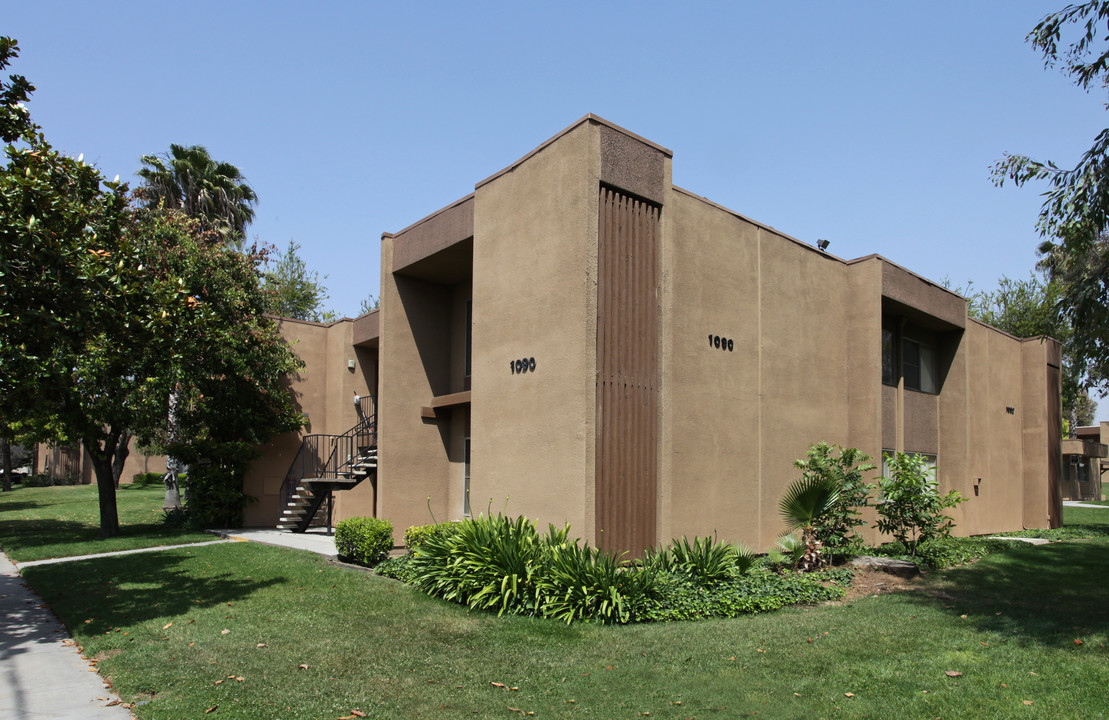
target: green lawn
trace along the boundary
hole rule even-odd
[[[99,511],[96,485],[27,488],[17,485],[12,492],[0,493],[0,545],[13,560],[20,562],[49,558],[98,553],[161,545],[213,540],[210,534],[187,530],[166,528],[160,523],[165,492],[163,487],[146,487],[123,484],[116,493],[121,530],[120,538],[98,539]]]
[[[1033,547],[1022,544],[970,566],[934,574],[917,591],[731,620],[615,627],[582,625],[473,613],[364,572],[337,567],[312,554],[244,542],[28,568],[23,575],[42,595],[125,699],[142,703],[133,710],[139,718],[343,718],[358,710],[379,718],[509,717],[531,712],[547,718],[730,718],[751,716],[782,718],[1101,718],[1109,714],[1103,691],[1109,683],[1109,617],[1102,608],[1109,568],[1109,537]],[[1067,521],[1109,527],[1109,510],[1067,511]]]

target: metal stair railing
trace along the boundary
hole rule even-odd
[[[331,527],[332,491],[337,484],[348,483],[352,487],[368,476],[371,470],[376,470],[376,451],[377,439],[375,402],[372,396],[361,398],[360,412],[361,420],[343,435],[317,434],[305,436],[287,472],[279,494],[283,510],[293,507],[297,488],[312,492],[306,516],[296,523],[293,532],[305,532],[326,499],[328,507],[326,524]]]

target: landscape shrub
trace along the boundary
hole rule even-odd
[[[778,574],[759,568],[725,582],[709,586],[701,585],[681,575],[662,575],[656,579],[653,593],[636,610],[636,617],[642,621],[679,621],[712,618],[727,618],[776,610],[789,605],[810,604],[842,598],[846,590],[837,582],[846,584],[841,570],[835,580],[823,572]]]
[[[673,540],[669,546],[656,551],[648,551],[644,561],[653,565],[660,571],[675,574],[681,574],[700,584],[709,584],[730,579],[735,575],[747,572],[755,561],[754,553],[744,546],[718,542],[711,537],[695,538],[691,544],[685,536]]]
[[[838,490],[837,499],[826,512],[815,520],[813,530],[815,538],[830,555],[837,556],[853,555],[864,544],[854,529],[867,525],[860,515],[862,509],[870,504],[870,486],[863,478],[863,474],[874,470],[875,466],[870,463],[871,457],[855,448],[845,448],[824,442],[811,445],[805,458],[794,461],[794,466],[802,471],[802,477],[818,477],[826,480]]]
[[[751,569],[758,564],[752,553],[744,547],[718,543],[711,538],[679,539],[666,548],[647,553],[641,563],[628,562],[569,537],[569,527],[552,527],[542,536],[530,520],[496,515],[457,522],[451,531],[421,533],[413,550],[405,559],[391,560],[378,567],[378,573],[411,583],[428,594],[482,610],[494,610],[500,614],[531,615],[571,622],[623,623],[656,620],[683,620],[768,611],[792,604],[817,602],[842,596],[844,590],[831,581],[850,577],[850,571],[839,570],[840,576],[823,573],[778,576],[768,568]]]
[[[410,553],[398,557],[387,558],[376,565],[374,569],[375,574],[394,579],[407,584],[415,584],[416,574],[413,564],[413,557]]]
[[[163,485],[164,481],[164,474],[149,472],[147,473],[137,473],[133,476],[132,485],[140,487],[157,486]]]
[[[606,552],[578,542],[565,540],[559,544],[547,544],[545,555],[545,568],[537,580],[540,614],[545,617],[562,620],[568,624],[575,620],[587,620],[603,623],[626,623],[633,619],[633,610],[644,603],[655,584],[657,566],[649,562],[636,566],[624,564]]]
[[[538,603],[535,576],[543,566],[543,542],[533,523],[522,516],[512,520],[499,514],[495,516],[482,516],[460,522],[453,532],[429,535],[413,552],[413,563],[416,573],[416,585],[429,594],[476,608],[496,611],[500,614],[536,614]],[[558,533],[552,526],[551,535]]]
[[[943,569],[971,562],[991,553],[1010,549],[1020,541],[1002,540],[993,540],[982,537],[941,537],[919,542],[914,556],[907,544],[900,541],[886,544],[869,550],[871,554],[912,561],[925,570]]]
[[[334,540],[337,552],[341,559],[372,567],[387,558],[392,546],[393,526],[388,520],[370,517],[356,517],[340,521],[335,527]]]
[[[46,473],[37,473],[26,476],[22,479],[22,486],[28,487],[70,486],[80,484],[80,478],[76,476],[65,476],[56,478]]]
[[[943,513],[944,509],[954,507],[965,500],[957,491],[951,490],[945,495],[940,495],[933,470],[928,467],[923,456],[915,454],[899,452],[886,457],[892,477],[879,479],[877,487],[880,492],[880,498],[877,504],[878,519],[875,526],[883,532],[888,533],[908,548],[910,557],[915,557],[919,544],[934,538],[947,537],[954,525],[954,520]]]
[[[244,505],[257,499],[245,495],[242,490],[242,478],[246,469],[247,459],[230,459],[223,461],[213,461],[206,463],[196,463],[190,466],[190,472],[182,484],[185,489],[185,509],[192,524],[200,528],[232,528],[241,526]]]
[[[421,545],[430,537],[440,537],[445,534],[448,534],[455,531],[460,522],[455,521],[453,522],[435,523],[426,525],[412,526],[406,529],[404,538],[406,548],[412,550]]]

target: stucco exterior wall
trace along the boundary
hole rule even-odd
[[[474,513],[505,510],[512,516],[523,514],[540,522],[570,523],[574,534],[593,541],[594,450],[595,444],[596,288],[598,206],[597,197],[600,174],[599,132],[596,126],[587,122],[572,129],[516,165],[479,185],[475,191],[473,293],[472,449],[472,502]],[[509,362],[532,358],[537,362],[534,372],[513,374]]]
[[[848,326],[848,312],[874,326],[876,298],[869,309],[858,304],[866,294],[840,261],[684,192],[674,192],[663,215],[670,214],[666,240],[672,244],[665,260],[668,354],[663,370],[664,477],[671,478],[664,488],[665,524],[658,539],[719,533],[722,539],[741,541],[763,550],[785,529],[776,509],[778,500],[795,475],[792,461],[803,456],[809,445],[822,440],[846,445],[849,437],[849,348],[857,339]],[[734,349],[722,351],[709,341],[709,335],[726,338]],[[877,365],[867,363],[851,372],[870,375]],[[877,387],[860,401],[878,403]]]

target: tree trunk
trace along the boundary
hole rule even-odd
[[[126,460],[129,454],[129,444],[132,438],[132,433],[126,429],[121,431],[119,440],[117,444],[114,457],[112,463],[112,470],[114,485],[118,488]]]
[[[109,437],[102,440],[95,437],[86,438],[84,442],[92,462],[98,488],[100,519],[99,538],[105,538],[119,536],[119,524],[115,480],[113,476],[113,458],[121,431],[110,430]]]
[[[2,467],[3,471],[2,488],[3,492],[12,492],[12,458],[10,440],[6,437],[0,437],[0,455],[2,455]]]

